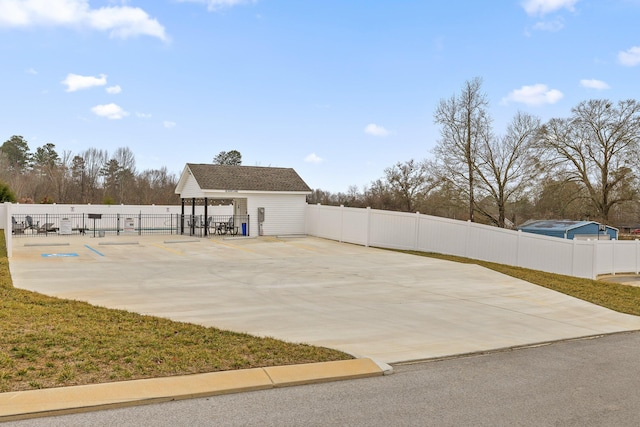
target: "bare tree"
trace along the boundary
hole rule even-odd
[[[558,165],[562,167],[568,179],[578,182],[584,187],[600,220],[604,222],[608,221],[610,209],[617,205],[637,198],[636,176],[634,170],[638,165],[638,150],[640,146],[640,104],[634,100],[619,101],[616,106],[608,100],[591,100],[582,102],[572,109],[572,114],[568,119],[554,118],[543,126],[540,139],[543,146],[552,152]]]
[[[127,147],[121,147],[116,150],[112,156],[112,160],[116,161],[119,167],[117,172],[116,181],[116,191],[115,193],[118,203],[129,203],[136,198],[135,180],[136,170],[136,166],[135,157],[132,151]]]
[[[536,145],[536,138],[540,125],[540,120],[528,114],[519,112],[511,121],[504,136],[482,141],[477,150],[477,157],[476,172],[478,180],[478,187],[492,201],[491,206],[497,210],[497,216],[485,208],[480,204],[476,204],[476,208],[498,227],[504,228],[506,224],[506,211],[508,204],[523,195],[542,171],[542,164],[539,160],[540,153]]]
[[[57,185],[56,177],[61,166],[61,161],[53,143],[49,143],[37,148],[35,153],[31,156],[32,162],[31,177],[33,184],[33,196],[35,201],[42,203],[51,203],[54,201],[60,201]]]
[[[166,167],[161,167],[163,168],[146,170],[136,176],[136,202],[140,204],[175,204],[179,203],[179,196],[175,194],[175,188],[177,184],[177,179],[175,175],[169,174]]]
[[[80,154],[84,161],[85,173],[83,178],[87,191],[87,200],[84,202],[97,203],[101,203],[102,201],[99,195],[101,171],[108,159],[108,154],[106,150],[101,150],[93,148],[90,148]]]
[[[485,94],[481,91],[482,81],[479,77],[472,80],[466,81],[459,96],[441,100],[434,114],[434,122],[441,126],[440,133],[441,137],[434,151],[443,176],[466,193],[468,201],[468,212],[469,220],[474,221],[476,179],[476,165],[479,145],[491,139],[491,120],[487,112],[488,102]]]
[[[589,202],[589,197],[583,186],[579,182],[568,180],[559,175],[547,177],[537,183],[536,193],[533,198],[534,204],[532,211],[533,216],[538,219],[562,219],[579,220],[592,216],[591,212],[592,206]]]
[[[427,162],[417,162],[412,159],[403,163],[399,162],[393,166],[385,169],[385,176],[390,192],[397,201],[396,206],[402,210],[408,212],[413,212],[415,208],[419,196],[423,196],[437,186],[438,179],[427,173]]]

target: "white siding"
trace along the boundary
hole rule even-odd
[[[203,193],[194,177],[190,173],[187,178],[181,193],[180,194],[180,198],[197,198],[204,197],[204,193]]]
[[[265,207],[265,221],[263,224],[263,235],[267,236],[286,235],[298,235],[305,234],[305,226],[306,196],[297,194],[292,195],[286,194],[243,194],[247,199],[247,208],[250,219],[250,228],[249,232],[251,236],[258,236],[259,231],[258,222],[258,207]]]

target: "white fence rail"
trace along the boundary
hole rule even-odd
[[[307,205],[306,231],[309,235],[362,245],[396,249],[415,250],[453,255],[584,278],[595,278],[601,274],[633,273],[637,274],[640,267],[640,241],[592,240],[568,240],[509,230],[473,223],[425,215],[377,210],[316,205]]]
[[[315,205],[308,205],[306,209],[306,233],[309,235],[367,246],[424,251],[453,255],[584,278],[595,278],[601,274],[640,273],[640,241],[592,240],[568,240],[509,230],[473,223],[413,213],[405,213],[379,210]],[[78,205],[14,205],[6,203],[0,206],[0,228],[4,228],[9,257],[12,251],[11,216],[17,214],[58,214],[74,212],[107,213],[116,211],[124,214],[143,213],[180,213],[180,206],[124,206]],[[225,206],[213,208],[209,214],[216,214],[218,209],[225,212],[230,208]]]
[[[13,244],[12,231],[12,219],[24,223],[27,215],[38,221],[40,225],[51,221],[52,227],[60,228],[59,219],[65,217],[74,220],[72,227],[77,230],[94,227],[90,219],[84,222],[80,218],[85,218],[89,214],[99,214],[114,217],[120,214],[122,221],[122,229],[124,230],[125,222],[129,217],[135,220],[140,215],[145,215],[147,220],[152,216],[172,218],[170,217],[180,214],[182,210],[181,205],[108,205],[54,204],[14,204],[6,202],[0,205],[0,228],[5,230],[5,238],[8,257],[11,257]],[[233,207],[229,205],[221,206],[208,206],[207,216],[220,216],[227,218],[233,214]],[[171,228],[178,225],[168,222],[164,218],[156,223],[152,221],[145,223],[145,227],[159,229]],[[194,215],[204,215],[204,206],[196,206]],[[193,211],[191,206],[185,206],[185,214],[191,215]],[[48,220],[48,215],[56,220]],[[139,229],[141,224],[136,223]]]

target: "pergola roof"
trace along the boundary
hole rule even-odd
[[[241,166],[187,163],[176,192],[185,184],[182,182],[188,169],[202,191],[247,191],[270,192],[312,192],[310,188],[292,168]]]

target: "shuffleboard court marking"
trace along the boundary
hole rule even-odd
[[[112,246],[121,245],[139,245],[139,242],[135,241],[137,242],[101,242],[97,244],[100,245],[114,245]]]
[[[34,247],[53,246],[68,246],[71,244],[67,243],[25,243],[24,246],[27,247]]]
[[[88,245],[83,245],[87,248],[94,252],[100,256],[104,256],[102,257],[106,256],[97,250],[93,248]]]
[[[317,249],[308,245],[300,244],[296,242],[282,241],[285,245],[293,246],[294,247],[312,252],[319,252]]]
[[[225,242],[227,241],[213,241],[211,242],[215,244],[213,245],[219,245],[227,247],[233,249],[235,249],[243,251],[250,253],[257,253],[256,251],[237,245],[230,243]],[[233,239],[228,239],[231,240]]]
[[[80,256],[76,253],[44,253],[40,255],[43,257],[76,257]]]
[[[175,250],[165,246],[157,244],[152,244],[151,246],[162,249],[166,251],[170,252],[177,255],[184,256],[184,253],[177,250]]]

